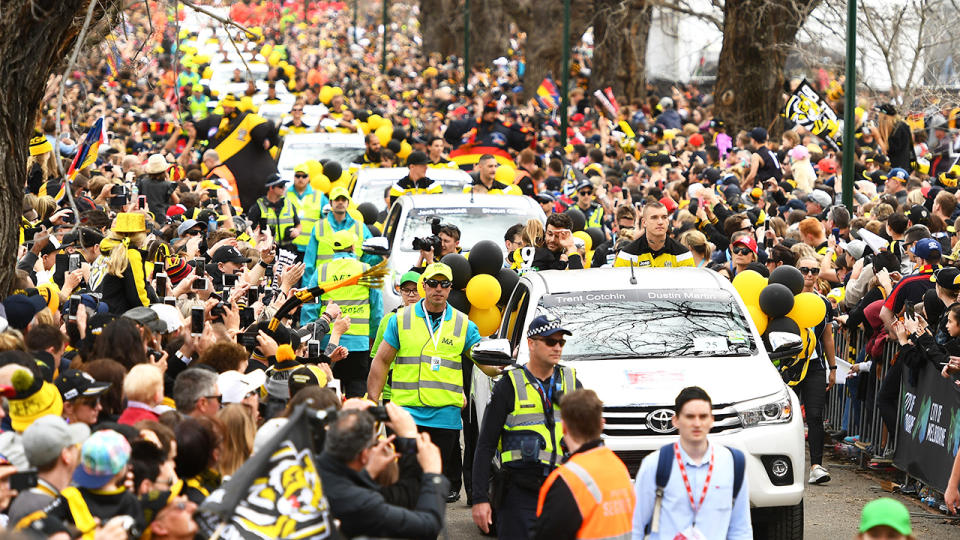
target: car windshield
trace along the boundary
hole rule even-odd
[[[437,217],[441,218],[441,224],[450,223],[457,226],[461,232],[460,245],[463,251],[468,251],[481,240],[491,240],[503,249],[503,232],[515,224],[524,223],[529,219],[538,217],[533,210],[525,208],[455,207],[445,208],[417,208],[410,211],[403,226],[399,249],[406,251],[414,251],[412,245],[413,239],[431,235],[431,219]]]
[[[406,172],[395,178],[368,178],[358,181],[352,196],[354,202],[359,205],[364,202],[369,202],[375,205],[378,210],[385,210],[384,195],[384,190],[402,177],[406,175]],[[442,185],[442,193],[457,193],[461,192],[469,177],[465,175],[461,176],[436,180]]]
[[[294,166],[310,160],[330,159],[339,163],[345,171],[351,163],[359,163],[365,150],[363,146],[358,147],[353,145],[314,143],[293,143],[284,145],[278,164],[278,169],[283,177],[292,177]]]
[[[590,291],[545,295],[540,301],[539,310],[557,316],[573,335],[566,338],[563,357],[568,360],[594,360],[616,358],[638,358],[748,356],[757,351],[751,331],[737,303],[728,292],[706,289],[660,290],[631,289],[625,290]]]

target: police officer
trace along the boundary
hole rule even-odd
[[[460,431],[462,427],[461,408],[464,404],[464,379],[470,376],[469,362],[465,367],[462,358],[480,339],[478,327],[463,314],[446,303],[452,287],[453,272],[447,264],[433,263],[423,270],[423,285],[426,296],[415,304],[401,308],[387,326],[370,370],[367,385],[368,397],[375,402],[380,398],[387,372],[393,364],[391,401],[409,411],[416,422],[419,431],[429,433],[431,439],[440,449],[443,462],[443,473],[451,481],[451,489],[446,498],[449,503],[459,499],[461,481]],[[499,372],[494,368],[479,366],[487,375],[494,376]]]
[[[320,219],[322,210],[327,204],[327,198],[324,193],[314,190],[310,183],[308,168],[304,163],[295,167],[293,184],[287,191],[285,196],[296,209],[301,222],[301,232],[293,241],[301,258],[304,256],[316,222]]]
[[[297,251],[293,241],[301,234],[300,220],[295,206],[285,197],[285,189],[286,180],[282,179],[279,174],[274,173],[266,181],[267,194],[259,198],[249,211],[248,214],[254,226],[263,229],[269,228],[277,244],[282,248],[292,251]]]
[[[340,344],[349,351],[347,357],[333,365],[334,376],[341,381],[345,396],[350,397],[359,397],[364,394],[367,376],[370,368],[370,346],[371,328],[377,328],[383,313],[382,298],[379,289],[371,288],[358,284],[338,288],[323,294],[318,307],[333,301],[340,307],[342,316],[349,317],[350,326],[340,339]],[[333,259],[318,269],[318,283],[337,282],[361,273],[370,267],[356,258],[353,248],[357,238],[349,229],[333,233],[332,244],[334,252]]]
[[[537,497],[540,487],[551,472],[560,464],[563,453],[560,447],[562,432],[559,401],[562,395],[571,392],[580,385],[572,368],[559,365],[566,336],[572,335],[555,316],[543,315],[532,320],[527,333],[529,360],[525,366],[508,371],[494,386],[492,397],[483,417],[473,468],[473,520],[486,533],[492,523],[492,506],[497,508],[497,533],[500,538],[529,538],[536,520]],[[488,482],[494,452],[498,452],[501,465],[492,502],[488,491]]]

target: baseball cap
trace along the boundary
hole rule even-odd
[[[880,498],[866,504],[862,510],[860,523],[858,531],[864,533],[877,526],[888,526],[903,535],[908,536],[912,534],[909,511],[902,503],[890,498]]]
[[[244,257],[235,247],[229,246],[222,246],[213,254],[212,261],[214,263],[230,262],[240,264],[250,263],[251,259]]]
[[[429,165],[429,160],[427,156],[424,152],[418,151],[414,151],[409,154],[406,163],[407,166],[416,165]]]
[[[285,184],[288,181],[284,179],[277,173],[272,173],[267,179],[265,183],[265,187],[267,188]]]
[[[131,451],[130,445],[126,438],[118,432],[109,429],[105,429],[93,433],[83,444],[81,454],[81,463],[76,469],[73,476],[73,482],[76,486],[89,489],[98,489],[107,484],[110,480],[124,469],[128,462]]]
[[[182,237],[187,231],[196,226],[200,223],[194,219],[187,219],[177,227],[177,236]]]
[[[329,199],[332,201],[336,200],[341,197],[347,198],[348,200],[352,200],[351,199],[350,195],[346,188],[341,186],[337,186],[331,189]]]
[[[331,240],[332,248],[336,251],[346,250],[354,245],[356,241],[356,235],[349,230],[335,231],[331,236]]]
[[[707,180],[709,183],[714,184],[720,180],[721,174],[717,168],[711,167],[710,168],[704,169],[702,173],[703,178]]]
[[[2,302],[7,315],[7,319],[10,327],[20,330],[25,330],[35,315],[48,306],[40,295],[28,296],[21,294],[15,294],[7,297]]]
[[[83,397],[96,396],[104,393],[111,385],[109,382],[98,382],[90,374],[74,369],[67,369],[60,374],[56,381],[56,386],[62,397],[63,401],[70,401],[79,397]]]
[[[218,376],[218,385],[222,394],[223,403],[240,403],[250,393],[256,391],[263,386],[266,380],[266,376],[264,371],[259,368],[248,373],[243,373],[233,370],[225,371]]]
[[[309,168],[307,164],[306,163],[302,163],[300,164],[295,166],[294,168],[294,172],[297,173],[309,173]]]
[[[925,224],[926,221],[929,214],[928,210],[924,206],[920,205],[914,205],[910,207],[907,213],[907,217],[911,224],[915,225],[920,224]]]
[[[418,283],[420,278],[420,274],[416,272],[411,270],[403,274],[400,279],[399,285],[401,286],[409,282]]]
[[[933,278],[937,285],[946,289],[952,290],[956,290],[960,289],[960,269],[953,267],[943,267],[935,272]]]
[[[901,183],[905,183],[909,178],[909,173],[905,169],[897,167],[890,170],[888,174],[888,178],[897,178]]]
[[[751,250],[755,254],[757,254],[758,248],[756,240],[752,236],[746,235],[739,238],[733,242],[733,245],[741,245],[746,247]]]
[[[51,463],[60,456],[63,449],[76,444],[82,444],[91,434],[89,426],[81,422],[69,424],[60,416],[48,415],[37,419],[23,432],[22,441],[25,453],[28,460],[33,467],[42,467]]]
[[[453,274],[451,269],[447,264],[436,262],[427,266],[424,270],[423,275],[424,279],[432,278],[437,275],[443,276],[450,280],[453,280]]]
[[[166,323],[161,321],[157,312],[145,306],[138,306],[123,313],[122,318],[126,318],[133,321],[142,326],[149,328],[152,332],[163,333],[166,331]]]
[[[767,132],[765,128],[759,127],[753,127],[749,132],[749,136],[754,140],[758,142],[763,142],[767,140]]]
[[[290,396],[293,396],[302,389],[309,386],[314,386],[325,387],[328,381],[326,374],[319,366],[311,364],[306,364],[293,370],[290,375],[288,382]]]
[[[831,196],[822,190],[815,189],[806,197],[806,201],[813,202],[820,205],[823,208],[827,208],[831,205],[832,201]]]
[[[163,334],[169,334],[174,332],[184,326],[180,312],[176,307],[165,304],[151,304],[150,309],[156,312],[160,321],[164,324],[165,329],[159,332]]]
[[[549,204],[555,202],[555,198],[548,193],[539,193],[534,196],[538,203],[543,204]]]
[[[858,259],[862,257],[867,246],[865,242],[861,240],[853,240],[848,242],[841,241],[838,245],[842,250],[851,255],[854,259]]]
[[[897,109],[893,104],[889,103],[884,103],[873,106],[873,111],[892,116],[897,114]]]
[[[820,172],[828,174],[833,174],[837,172],[837,163],[835,160],[828,158],[824,158],[817,163],[817,167]]]
[[[911,253],[920,258],[925,260],[929,258],[932,252],[941,253],[941,247],[938,241],[932,238],[923,238],[918,240],[911,249]]]
[[[527,337],[547,337],[557,333],[563,333],[567,335],[573,335],[571,332],[562,327],[561,322],[559,318],[549,314],[538,316],[531,322],[527,333]]]

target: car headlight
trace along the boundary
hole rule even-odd
[[[793,410],[789,393],[785,390],[773,396],[743,402],[734,406],[741,421],[743,427],[750,427],[773,424],[788,423],[792,418]]]

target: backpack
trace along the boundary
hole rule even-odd
[[[669,480],[671,474],[674,455],[673,449],[674,443],[661,446],[655,479],[656,485],[656,498],[654,506],[652,520],[644,527],[644,539],[649,538],[650,532],[659,532],[659,520],[664,490]],[[739,449],[727,447],[733,456],[734,472],[732,498],[735,502],[743,483],[745,470],[745,456]]]

